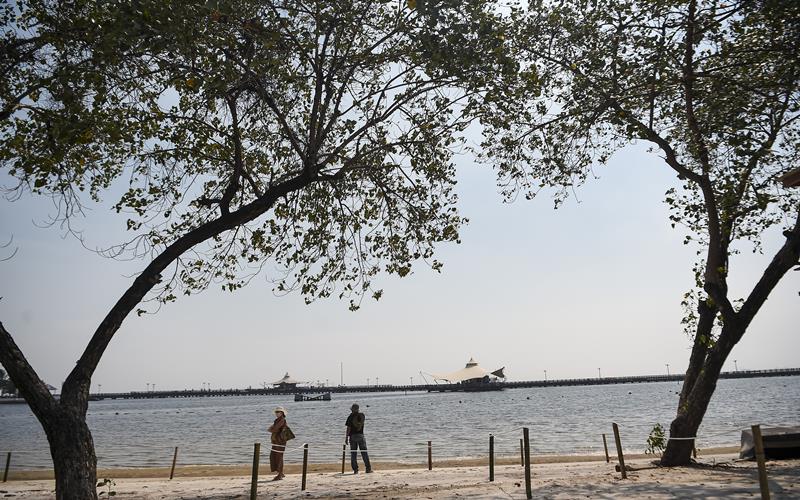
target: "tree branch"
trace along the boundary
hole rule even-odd
[[[31,409],[41,422],[47,421],[57,403],[48,390],[45,384],[31,366],[2,323],[0,321],[0,362],[19,391],[28,403]]]

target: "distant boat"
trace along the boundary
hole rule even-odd
[[[322,394],[315,396],[310,396],[303,394],[295,394],[294,398],[295,402],[304,401],[331,401],[331,393],[330,392]]]
[[[438,385],[439,380],[447,383],[442,385],[440,389],[436,388],[428,390],[431,392],[445,392],[449,391],[468,392],[495,391],[504,389],[503,385],[498,383],[501,379],[505,379],[504,367],[492,372],[489,372],[480,367],[474,358],[470,358],[463,369],[447,374],[431,374]]]

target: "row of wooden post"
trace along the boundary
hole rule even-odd
[[[753,436],[759,479],[759,484],[762,500],[770,500],[770,495],[767,475],[765,461],[765,456],[760,425],[751,425],[751,431]],[[622,479],[627,479],[627,473],[624,462],[624,455],[622,449],[618,425],[612,422],[612,425],[618,456],[620,470]],[[605,453],[607,463],[610,461],[605,434],[602,434]],[[696,446],[693,446],[693,452],[695,459],[697,455]]]
[[[260,442],[254,443],[253,463],[251,481],[250,500],[257,500],[259,470],[260,450]],[[301,491],[305,491],[307,482],[306,483],[308,464],[308,445],[306,442],[303,446],[303,457],[301,483]],[[284,454],[285,452],[285,446],[284,448]]]
[[[526,498],[531,500],[532,496],[530,461],[530,452],[529,429],[525,426],[523,429],[523,437],[520,441],[520,457],[522,466],[524,467],[526,492]],[[490,434],[489,439],[489,481],[494,482],[494,467],[495,463],[494,458],[494,435]]]
[[[753,435],[756,459],[758,466],[759,482],[762,500],[770,500],[770,496],[765,464],[765,457],[760,425],[753,425],[751,428]],[[526,426],[523,430],[523,437],[520,441],[520,453],[521,463],[525,470],[526,498],[532,499],[531,482],[529,430]],[[627,474],[618,423],[612,423],[615,443],[618,456],[619,468],[622,479],[627,479]],[[494,435],[489,434],[489,481],[494,482],[494,468],[495,464],[494,455]],[[602,434],[606,462],[610,463],[606,435]],[[430,468],[430,440],[429,443],[429,470]],[[696,447],[693,448],[696,458]]]
[[[765,463],[765,457],[760,425],[753,425],[751,428],[754,440],[756,461],[758,466],[759,482],[762,500],[770,500],[770,495]],[[526,498],[532,499],[531,483],[529,430],[526,426],[523,430],[523,437],[520,441],[520,453],[521,463],[525,470]],[[627,475],[618,424],[612,422],[615,444],[618,456],[619,466],[622,479],[626,479]],[[260,443],[256,442],[254,445],[253,464],[251,486],[251,499],[256,500],[260,449]],[[494,435],[490,434],[489,439],[489,481],[494,481]],[[303,445],[303,457],[301,491],[305,491],[308,459],[308,443]],[[8,451],[3,478],[3,482],[7,482],[12,452]],[[427,441],[428,470],[432,470],[432,441]],[[173,480],[179,447],[175,447],[170,475],[170,480]],[[606,435],[602,434],[606,463],[610,462],[607,444]],[[342,475],[345,470],[346,444],[342,446]]]

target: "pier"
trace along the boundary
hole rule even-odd
[[[364,385],[316,386],[298,387],[291,389],[269,388],[180,390],[168,391],[150,391],[119,393],[92,393],[90,400],[117,399],[187,398],[195,397],[255,396],[337,393],[396,392],[442,392],[459,390],[459,384],[425,384],[403,385],[381,384],[383,385]],[[660,375],[629,376],[621,377],[605,377],[524,381],[504,381],[495,383],[505,389],[603,385],[663,382],[682,382],[684,374]],[[719,379],[773,377],[800,376],[800,368],[753,370],[741,370],[721,373]]]

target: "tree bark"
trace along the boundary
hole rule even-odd
[[[715,354],[710,353],[707,357],[693,359],[695,366],[690,365],[686,375],[694,374],[695,378],[692,384],[687,378],[684,383],[676,418],[672,422],[670,426],[670,438],[691,438],[696,436],[715,389],[718,378],[725,360],[729,352]],[[692,451],[695,445],[695,440],[683,439],[670,439],[661,460],[661,465],[668,466],[688,465],[691,461]]]
[[[56,500],[83,499],[97,499],[97,492],[96,457],[91,433],[83,415],[66,408],[62,408],[57,417],[53,419],[45,429],[50,445],[51,454],[53,461],[56,484]]]

